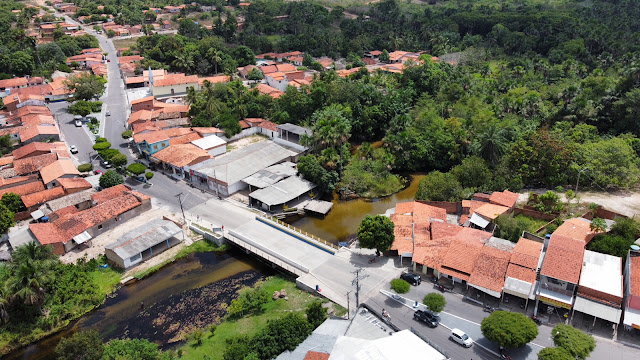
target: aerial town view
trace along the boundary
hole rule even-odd
[[[12,360],[449,360],[640,360],[640,1],[631,0],[144,0],[0,0],[0,358]]]

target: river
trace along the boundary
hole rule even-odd
[[[197,328],[202,328],[214,321],[226,312],[220,305],[229,303],[239,289],[245,286],[251,286],[273,272],[269,267],[233,248],[225,253],[200,253],[192,254],[169,265],[144,279],[129,286],[123,286],[107,298],[104,304],[97,309],[79,319],[60,332],[1,358],[12,360],[24,359],[39,360],[55,360],[53,351],[61,338],[69,336],[79,330],[96,329],[105,341],[114,338],[130,337],[135,338],[146,338],[157,343],[163,348],[168,348],[177,343],[183,334]]]
[[[339,241],[344,241],[350,236],[355,234],[362,219],[367,215],[384,214],[387,209],[394,207],[396,203],[413,200],[418,188],[419,182],[425,175],[408,175],[409,185],[401,191],[390,196],[378,199],[358,199],[345,201],[340,199],[335,194],[332,201],[334,205],[331,210],[324,218],[318,217],[308,216],[296,219],[291,219],[287,221],[296,227],[330,242],[335,243]]]

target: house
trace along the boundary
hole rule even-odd
[[[509,241],[492,237],[481,249],[476,259],[468,281],[468,285],[496,298],[501,297],[505,282],[505,275],[509,265],[509,261],[512,255],[512,251],[514,244]]]
[[[138,148],[138,151],[143,154],[147,157],[156,153],[157,152],[166,148],[169,146],[169,137],[164,131],[160,130],[141,134],[134,134],[133,138]]]
[[[155,98],[154,96],[151,96],[147,97],[131,101],[131,109],[132,113],[142,110],[152,110],[154,105]]]
[[[110,244],[105,247],[105,254],[110,262],[123,269],[127,269],[160,253],[180,243],[184,235],[182,230],[178,225],[168,220],[158,219],[146,224],[145,224],[122,235],[116,242]]]
[[[256,66],[254,65],[247,65],[243,67],[238,67],[237,69],[240,77],[244,79],[247,79],[248,75],[252,70],[256,68]]]
[[[258,124],[258,132],[267,136],[271,139],[274,139],[279,133],[278,129],[276,124],[270,121],[264,120]]]
[[[34,174],[33,175],[23,176],[14,177],[5,179],[6,178],[0,178],[0,190],[22,184],[34,182],[39,182],[38,176]]]
[[[192,130],[196,132],[202,136],[202,137],[215,136],[221,137],[224,135],[224,131],[215,127],[193,127]]]
[[[278,137],[273,139],[275,142],[285,146],[291,147],[300,151],[305,151],[308,149],[299,143],[303,135],[312,136],[312,130],[302,127],[288,123],[284,124],[281,124],[276,126],[278,130]]]
[[[43,183],[40,181],[30,181],[32,182],[22,183],[16,184],[15,186],[7,187],[0,190],[0,197],[7,193],[14,193],[21,196],[30,194],[38,192],[45,190]]]
[[[11,89],[26,88],[28,85],[28,79],[25,77],[20,77],[16,78],[0,80],[0,91],[13,90]]]
[[[13,165],[14,170],[17,175],[24,175],[33,174],[39,172],[43,168],[52,163],[58,160],[57,154],[53,153],[45,153],[45,154],[22,158],[17,160],[14,160]]]
[[[199,186],[208,188],[221,195],[227,196],[243,189],[247,188],[248,184],[242,180],[270,166],[286,161],[290,161],[299,154],[281,146],[271,141],[261,141],[237,150],[232,151],[190,167],[191,171],[191,182]]]
[[[43,95],[36,93],[18,94],[14,93],[7,96],[2,99],[7,110],[10,111],[15,111],[20,108],[24,106],[45,106],[45,99]]]
[[[86,179],[81,177],[77,177],[71,178],[62,177],[57,179],[57,180],[60,185],[65,191],[66,194],[70,194],[93,188],[92,185]]]
[[[288,85],[288,80],[285,74],[281,72],[273,72],[265,75],[265,79],[268,85],[283,92],[287,90],[286,89]]]
[[[160,162],[164,165],[168,165],[172,170],[173,175],[178,178],[184,178],[186,169],[186,176],[190,178],[190,175],[188,167],[201,163],[211,158],[208,152],[195,145],[187,143],[188,144],[181,144],[173,145],[152,155],[152,161],[156,162]]]
[[[199,90],[199,81],[197,75],[186,76],[185,74],[168,74],[164,79],[154,80],[154,83],[152,87],[152,94],[156,99],[177,96],[186,96],[188,88],[192,87]]]
[[[261,93],[267,95],[268,95],[274,99],[276,99],[285,94],[284,93],[284,92],[269,85],[261,83],[257,85],[255,89],[256,89]]]
[[[69,157],[69,154],[67,150],[65,142],[55,142],[51,143],[37,142],[32,142],[28,144],[18,148],[12,152],[13,158],[14,160],[46,154],[55,153],[60,157]]]
[[[513,250],[506,273],[506,277],[503,292],[520,298],[525,299],[525,307],[528,307],[528,300],[535,300],[536,296],[535,292],[537,285],[537,273],[541,266],[542,260],[543,243],[528,239],[520,238]]]
[[[217,156],[226,153],[227,142],[221,138],[216,136],[209,136],[190,142],[194,145],[208,152],[212,156]]]
[[[635,329],[640,330],[640,253],[636,250],[629,250],[625,264],[624,275],[624,288],[625,292],[623,304],[624,306],[624,310],[623,323],[626,331],[627,330]]]
[[[72,160],[68,159],[60,159],[40,169],[40,173],[42,181],[48,189],[58,186],[61,186],[57,179],[64,178],[73,178],[79,176],[80,174]]]
[[[334,68],[334,61],[330,58],[318,58],[320,59],[316,59],[316,62],[320,63],[320,64],[324,70],[329,70],[332,68]]]
[[[216,76],[198,78],[199,84],[201,86],[207,81],[212,84],[221,83],[226,83],[230,81],[231,77],[227,75],[218,75]]]
[[[103,62],[103,58],[101,54],[91,53],[93,54],[83,54],[72,56],[66,59],[66,64],[69,66],[73,65],[73,63],[77,63],[80,66],[84,68],[89,68],[95,64],[99,64]]]
[[[151,208],[150,197],[146,195],[130,190],[122,184],[102,191],[107,191],[108,199],[101,201],[97,201],[95,206],[78,212],[72,211],[61,216],[53,222],[33,223],[29,225],[29,229],[34,238],[42,245],[52,245],[55,255],[61,255],[82,244],[89,243],[92,238],[130,219]],[[126,190],[119,192],[121,186]]]
[[[472,225],[476,228],[483,230],[492,231],[494,226],[489,226],[497,217],[510,211],[509,207],[488,203],[490,204],[484,204],[473,211],[469,220]]]
[[[40,205],[52,200],[59,198],[65,195],[64,189],[60,187],[57,187],[45,190],[34,193],[21,196],[21,199],[24,205],[27,209],[27,211],[32,212],[36,210]]]

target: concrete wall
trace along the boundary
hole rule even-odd
[[[141,110],[149,110],[153,108],[153,100],[148,100],[150,101],[146,101],[134,104],[130,107],[132,108],[131,111],[134,112]]]
[[[115,218],[110,219],[87,230],[87,231],[93,238],[133,218],[150,209],[151,209],[151,201],[146,201],[146,202],[137,207],[126,212]]]
[[[188,87],[195,87],[198,91],[199,87],[199,83],[190,83],[188,84],[181,84],[170,86],[152,86],[152,92],[153,96],[158,97],[170,96],[175,95],[175,96],[186,95]],[[173,89],[173,94],[171,93]]]
[[[435,201],[428,201],[418,200],[417,202],[428,205],[441,208],[446,210],[447,214],[458,214],[461,210],[461,202],[457,202]]]
[[[557,216],[558,215],[549,214],[540,212],[535,210],[524,208],[514,208],[513,213],[514,217],[520,214],[537,219],[545,220],[546,221],[550,221],[554,220]]]
[[[226,144],[224,144],[207,150],[208,153],[213,156],[217,156],[226,153]]]

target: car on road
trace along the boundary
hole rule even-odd
[[[434,328],[438,326],[440,320],[439,316],[429,311],[418,310],[414,312],[414,317],[413,315],[414,320],[425,322],[428,327]]]
[[[106,113],[106,116],[110,116],[110,112],[108,110]]]
[[[421,279],[419,275],[411,273],[403,273],[400,277],[401,279],[406,281],[410,284],[417,286],[421,283]]]
[[[73,144],[70,148],[70,152],[73,154],[79,153],[78,152],[78,150],[76,146],[74,145]]]
[[[79,120],[75,120],[75,122],[74,122],[76,127],[80,127],[82,126],[82,122]]]
[[[95,170],[95,174],[98,175],[102,174],[103,172],[100,170]]]
[[[451,330],[450,336],[449,338],[455,342],[459,344],[468,348],[472,346],[473,342],[473,340],[465,333],[462,330],[455,328]]]
[[[113,167],[112,166],[111,162],[107,161],[103,161],[102,164],[103,167],[108,169],[109,168]]]

